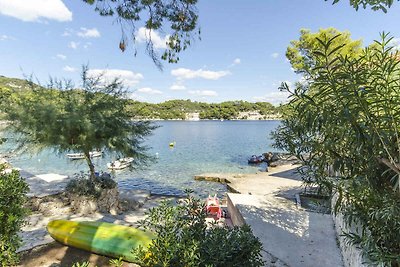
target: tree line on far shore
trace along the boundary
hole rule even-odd
[[[256,113],[260,115],[262,119],[274,118],[279,117],[282,108],[281,106],[277,107],[267,102],[259,102],[253,103],[241,100],[237,101],[228,101],[220,103],[207,103],[188,100],[171,100],[156,104],[134,101],[130,101],[130,107],[134,113],[140,118],[149,119],[187,119],[187,113],[199,113],[199,119],[248,119],[248,115],[240,112]]]
[[[132,100],[128,101],[127,107],[129,111],[133,115],[135,119],[139,119],[146,120],[150,119],[173,120],[183,120],[188,119],[188,113],[198,113],[200,119],[223,119],[227,120],[234,119],[248,119],[250,114],[255,114],[261,119],[279,118],[282,112],[283,106],[275,106],[268,102],[256,102],[254,103],[242,100],[234,101],[227,101],[220,103],[208,103],[188,100],[170,100],[160,103],[149,103]],[[30,86],[30,81],[0,76],[0,90],[3,92],[11,92],[24,90]]]

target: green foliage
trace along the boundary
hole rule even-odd
[[[112,259],[108,262],[113,266],[117,267],[121,267],[123,266],[123,262],[122,258],[118,258],[120,259]]]
[[[29,191],[28,186],[24,180],[20,177],[19,172],[14,170],[10,173],[1,173],[4,169],[4,165],[0,165],[0,266],[9,266],[15,264],[18,260],[17,250],[21,244],[21,240],[18,233],[25,222],[24,219],[28,212],[24,205],[26,201],[26,193]]]
[[[345,235],[349,241],[354,243],[363,248],[368,256],[371,263],[378,265],[383,263],[389,266],[399,266],[400,262],[400,195],[390,191],[381,194],[363,185],[358,185],[357,189],[352,188],[350,193],[354,193],[358,195],[352,199],[351,204],[346,209],[345,216],[349,223],[361,223],[363,227],[361,233],[348,233]]]
[[[66,187],[66,192],[77,195],[83,196],[87,196],[95,198],[99,197],[103,189],[111,189],[116,187],[117,183],[113,180],[109,174],[104,173],[100,175],[95,177],[95,179],[89,179],[85,174],[81,173],[73,179],[69,181]]]
[[[6,116],[7,120],[11,121],[10,127],[13,132],[22,134],[21,146],[31,145],[39,150],[46,147],[50,147],[61,153],[73,151],[84,153],[93,180],[95,171],[89,153],[95,150],[112,153],[119,157],[133,157],[136,164],[145,163],[148,158],[145,152],[147,148],[142,145],[143,138],[151,133],[155,127],[146,121],[131,121],[132,116],[127,109],[128,101],[125,96],[125,91],[120,80],[104,81],[103,75],[89,75],[87,67],[84,67],[82,73],[82,88],[76,90],[70,82],[51,79],[47,89],[32,83],[28,90],[18,91],[12,91],[2,109]]]
[[[88,267],[90,266],[90,262],[88,261],[84,262],[77,262],[72,265],[72,267]]]
[[[186,119],[186,113],[200,113],[200,118],[205,119],[241,119],[238,112],[258,112],[265,117],[277,117],[282,113],[280,107],[276,107],[267,102],[257,102],[253,103],[241,100],[237,101],[227,101],[220,103],[207,103],[188,100],[170,100],[157,104],[134,101],[135,100],[126,100],[125,110],[130,117],[136,120],[157,119]],[[33,85],[24,80],[0,77],[0,98],[2,97],[6,100],[0,103],[0,111],[1,109],[1,104],[4,104],[3,110],[10,106],[10,100],[17,102],[20,95],[30,91]],[[68,87],[72,88],[73,86],[64,81],[59,81],[53,80],[51,88],[63,88]]]
[[[381,10],[385,13],[386,13],[388,8],[390,8],[393,4],[394,0],[350,0],[350,5],[357,10],[358,10],[360,6],[364,8],[365,9],[368,7],[375,11]],[[341,0],[333,0],[333,4],[335,4],[339,2]],[[327,1],[329,0],[324,0]],[[400,0],[396,0],[398,1]]]
[[[204,246],[201,255],[204,261],[204,266],[235,266],[239,267],[244,266],[264,266],[260,253],[261,249],[261,244],[258,239],[253,236],[252,231],[249,225],[245,225],[241,227],[236,227],[232,229],[227,227],[221,228],[217,227],[207,232],[204,242]]]
[[[332,40],[331,46],[340,47],[340,50],[335,51],[328,56],[329,58],[333,58],[338,55],[354,57],[361,53],[361,49],[362,41],[360,40],[355,41],[351,40],[349,32],[341,32],[334,28],[328,28],[326,29],[320,29],[318,32],[314,33],[307,29],[301,29],[299,40],[295,40],[291,41],[291,45],[287,48],[286,55],[296,73],[299,73],[305,75],[312,75],[316,68],[316,59],[315,53],[316,53],[324,48],[319,40]]]
[[[123,262],[121,258],[119,259],[111,259],[109,262],[110,265],[114,267],[121,267],[123,266]],[[72,265],[72,267],[90,267],[90,262],[88,261],[84,262],[77,262]],[[94,266],[97,267],[97,265]]]
[[[161,57],[157,54],[150,34],[146,33],[146,49],[156,65],[161,69],[162,65],[160,62],[160,58],[171,63],[177,63],[179,60],[179,53],[187,49],[193,41],[193,36],[200,35],[200,31],[197,27],[198,13],[196,8],[197,0],[179,0],[175,1],[149,0],[134,1],[124,0],[119,1],[111,0],[81,0],[87,3],[95,6],[95,11],[102,16],[110,16],[115,17],[117,22],[121,24],[122,36],[119,45],[120,49],[124,51],[128,43],[128,37],[132,36],[134,42],[139,23],[147,29],[151,31],[160,30],[165,32],[170,31],[168,41],[166,42],[167,48],[164,52]],[[164,30],[167,26],[168,30]]]
[[[146,103],[134,101],[131,101],[129,105],[129,109],[137,118],[158,119],[186,119],[186,113],[200,113],[199,116],[202,119],[237,119],[239,116],[239,112],[258,112],[266,117],[278,115],[279,113],[279,109],[268,102],[260,102],[252,103],[245,101],[228,101],[217,104],[212,102],[211,104],[187,100],[170,100],[165,102],[157,104]]]
[[[274,134],[276,146],[298,156],[304,163],[302,173],[306,182],[318,185],[326,192],[336,191],[339,195],[336,210],[341,209],[350,224],[357,222],[362,225],[364,236],[350,234],[351,241],[360,245],[372,262],[390,266],[399,266],[400,262],[399,238],[398,223],[398,213],[400,189],[399,177],[400,171],[399,161],[400,141],[400,68],[399,53],[390,46],[392,38],[383,33],[380,41],[356,54],[344,55],[340,51],[346,47],[337,41],[341,36],[332,36],[315,40],[320,44],[310,53],[315,64],[305,82],[297,85],[293,90],[283,84],[282,89],[290,92],[290,102],[285,109],[285,118],[278,130]]]
[[[155,232],[157,237],[152,243],[148,249],[139,249],[134,251],[141,266],[211,266],[264,266],[260,252],[263,246],[258,239],[253,235],[250,227],[246,225],[241,227],[236,227],[232,229],[224,227],[220,228],[217,227],[208,229],[205,221],[206,213],[204,203],[188,194],[188,197],[176,205],[165,202],[160,206],[152,209],[148,212],[148,217],[142,223],[144,228]]]

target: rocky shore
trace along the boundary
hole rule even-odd
[[[23,228],[20,235],[23,241],[23,245],[18,252],[29,250],[35,247],[50,243],[54,241],[48,234],[46,228],[48,222],[52,220],[61,219],[84,221],[101,221],[136,227],[139,221],[144,219],[146,211],[153,207],[159,205],[161,201],[168,200],[175,200],[176,198],[172,197],[152,195],[148,191],[140,190],[121,190],[117,200],[115,194],[107,198],[107,203],[97,204],[100,202],[82,197],[77,199],[73,199],[64,192],[59,193],[42,197],[31,197],[27,204],[32,212],[27,219],[27,223]],[[109,210],[104,209],[108,206]]]

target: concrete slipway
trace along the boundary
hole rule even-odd
[[[251,226],[255,235],[259,238],[263,245],[263,254],[267,266],[317,267],[321,266],[328,267],[343,266],[341,253],[337,243],[333,220],[331,214],[324,214],[307,211],[296,205],[295,194],[301,191],[301,181],[295,171],[296,166],[286,165],[270,169],[269,173],[264,172],[255,174],[207,174],[203,177],[211,177],[215,176],[221,180],[228,179],[230,188],[239,193],[228,193],[228,210],[234,223],[240,224],[245,222]]]

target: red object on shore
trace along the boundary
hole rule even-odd
[[[206,209],[207,213],[212,215],[216,215],[219,220],[222,216],[222,210],[219,203],[219,200],[215,194],[214,197],[208,196],[207,200],[206,201]]]

